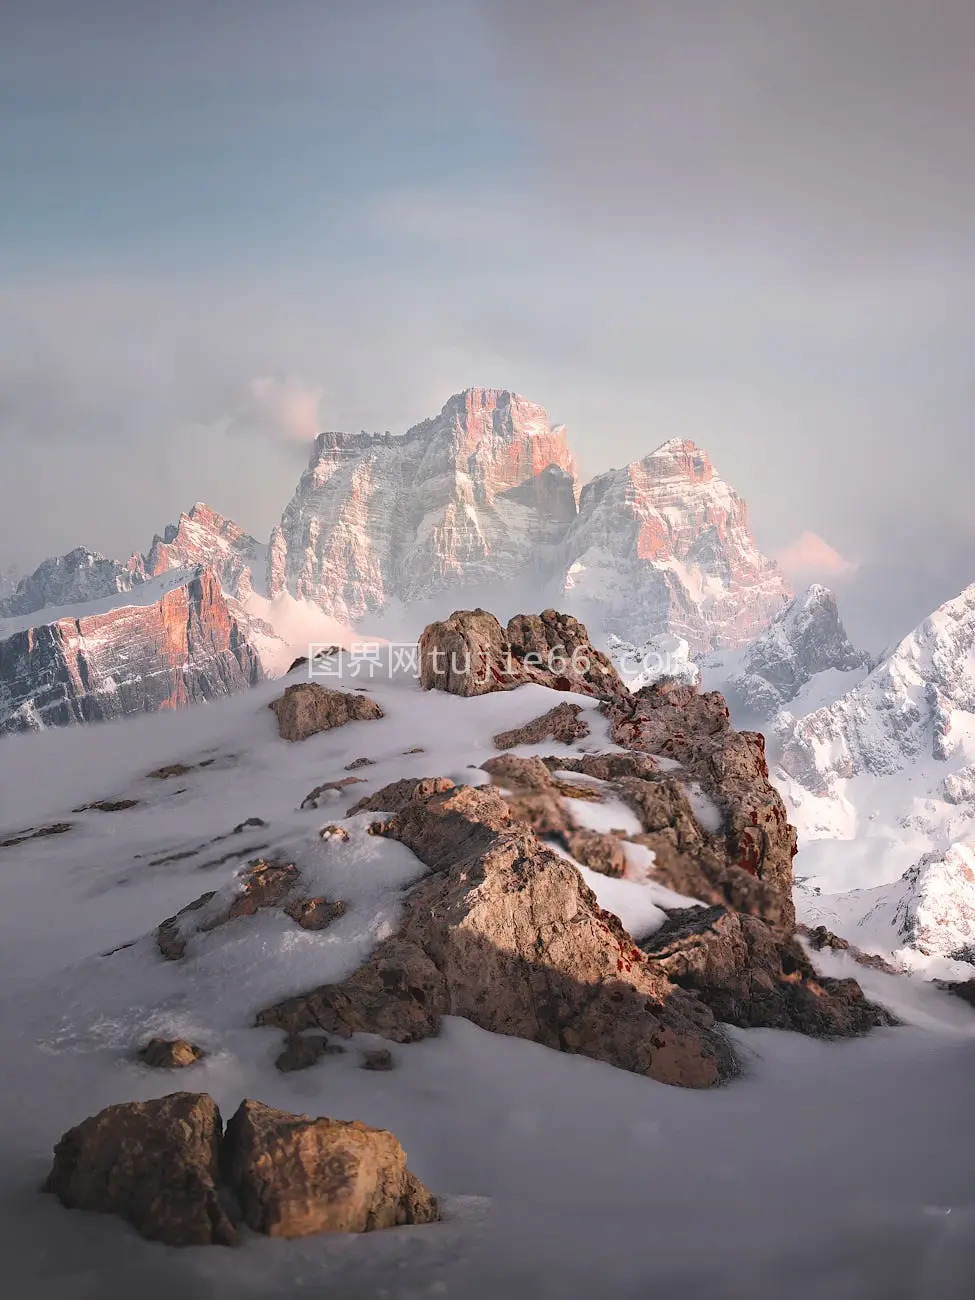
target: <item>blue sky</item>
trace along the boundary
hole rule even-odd
[[[121,0],[6,0],[0,11],[0,460],[13,491],[0,518],[0,563],[26,567],[80,542],[117,555],[137,547],[199,497],[265,535],[289,496],[307,452],[300,438],[313,427],[406,429],[470,383],[515,388],[563,419],[586,476],[642,455],[672,435],[696,438],[749,501],[760,542],[774,552],[808,528],[862,566],[848,593],[872,639],[891,636],[975,577],[970,519],[973,280],[972,9],[961,0],[799,3],[542,0],[195,0],[148,6]]]

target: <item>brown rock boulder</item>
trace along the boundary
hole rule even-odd
[[[605,699],[623,699],[629,692],[609,660],[592,646],[585,627],[575,619],[548,609],[540,615],[518,615],[503,629],[495,617],[482,609],[454,612],[447,620],[428,625],[419,641],[420,679],[423,689],[437,689],[467,697],[512,688],[533,681],[562,691],[572,691]]]
[[[696,992],[719,1020],[739,1026],[791,1029],[813,1036],[844,1037],[862,1033],[875,1026],[894,1023],[887,1012],[866,1000],[856,981],[819,977],[796,939],[780,940],[761,919],[719,907],[693,907],[672,912],[665,926],[640,945],[654,964],[679,986]]]
[[[515,687],[523,680],[515,672],[505,634],[498,620],[485,610],[477,609],[472,611],[456,611],[446,620],[428,625],[421,635],[419,643],[420,683],[424,689],[435,689],[463,696],[472,696]]]
[[[405,1152],[396,1138],[387,1131],[369,1128],[361,1123],[297,1116],[246,1099],[227,1125],[222,1164],[249,1227],[272,1237],[297,1238],[320,1232],[363,1232],[409,1224],[431,1223],[440,1217],[436,1199],[407,1168]]]
[[[139,1059],[145,1064],[153,1068],[184,1068],[194,1064],[203,1057],[204,1053],[199,1047],[183,1039],[169,1040],[155,1038],[138,1051]]]
[[[579,716],[584,712],[581,706],[564,701],[547,712],[521,726],[495,735],[492,741],[495,747],[503,751],[521,745],[539,744],[550,739],[560,743],[570,744],[589,735],[590,729],[585,719]]]
[[[259,1014],[258,1022],[296,1032],[317,1027],[334,1033],[372,1032],[392,1041],[405,1042],[436,1033],[443,1014],[464,1016],[487,1030],[530,1039],[560,1050],[578,1052],[669,1083],[706,1088],[735,1072],[734,1057],[708,1010],[652,967],[613,914],[603,911],[572,864],[542,846],[526,826],[512,821],[498,792],[461,787],[411,802],[381,827],[381,832],[406,844],[430,870],[407,896],[403,925],[348,980],[290,999]]]
[[[112,1105],[65,1133],[55,1148],[53,1168],[43,1188],[68,1207],[118,1215],[131,1223],[142,1236],[171,1245],[237,1244],[237,1234],[220,1201],[217,1190],[221,1118],[214,1101],[205,1094],[178,1092],[158,1099]]]
[[[281,738],[290,741],[300,741],[322,731],[345,725],[351,721],[379,719],[384,716],[379,705],[365,695],[327,688],[316,682],[305,681],[293,684],[287,687],[283,695],[268,705],[276,715]]]
[[[508,623],[506,633],[512,656],[528,679],[559,689],[607,699],[628,699],[629,691],[608,657],[593,647],[586,627],[572,616],[549,609],[538,615],[524,614],[515,616]]]

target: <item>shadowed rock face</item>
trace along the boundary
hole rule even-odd
[[[0,733],[111,719],[128,714],[170,709],[223,696],[263,680],[261,665],[213,575],[205,569],[163,594],[155,604],[126,606],[79,618],[64,618],[16,632],[0,642]]]
[[[887,1011],[867,1001],[855,980],[819,977],[797,939],[778,940],[760,919],[723,908],[695,908],[673,911],[664,927],[641,945],[659,968],[683,988],[696,991],[720,1021],[741,1026],[791,1029],[821,1037],[843,1037],[862,1033],[873,1027],[895,1023]]]
[[[181,1092],[153,1100],[112,1105],[65,1133],[55,1148],[54,1165],[44,1187],[67,1207],[119,1215],[133,1225],[142,1236],[171,1245],[237,1244],[237,1234],[217,1195],[221,1118],[214,1101],[205,1094]]]
[[[530,1039],[560,1050],[576,1052],[667,1082],[695,1087],[712,1086],[735,1071],[732,1053],[705,1006],[656,973],[613,914],[603,911],[573,865],[541,845],[526,824],[512,820],[504,800],[496,791],[459,787],[411,800],[375,831],[405,843],[431,870],[406,896],[404,924],[348,980],[293,998],[259,1013],[258,1022],[296,1033],[315,1027],[343,1035],[365,1030],[402,1043],[436,1034],[442,1014],[460,1015],[489,1030]]]
[[[294,1238],[327,1231],[360,1232],[435,1221],[439,1216],[438,1202],[407,1167],[405,1151],[393,1134],[361,1124],[287,1113],[255,1101],[244,1100],[223,1133],[220,1113],[208,1094],[181,1092],[153,1100],[112,1105],[67,1132],[56,1146],[53,1168],[42,1190],[56,1195],[66,1207],[119,1215],[149,1239],[176,1246],[238,1243],[237,1229],[225,1206],[236,1206],[250,1229],[272,1236]]]
[[[673,760],[700,783],[722,814],[722,840],[730,865],[753,877],[767,889],[763,918],[782,933],[791,933],[795,925],[791,864],[796,851],[796,831],[788,822],[783,800],[769,782],[763,735],[757,732],[738,732],[731,726],[726,702],[718,692],[701,693],[694,687],[665,681],[646,687],[627,699],[610,706],[613,738],[620,744]]]

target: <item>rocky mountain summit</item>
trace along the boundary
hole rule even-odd
[[[599,632],[629,637],[671,632],[685,638],[695,651],[743,644],[764,627],[788,598],[783,575],[755,547],[744,502],[717,476],[707,455],[687,440],[672,440],[644,459],[596,478],[579,491],[563,425],[552,426],[544,409],[506,390],[470,389],[451,398],[440,413],[401,436],[323,433],[269,547],[268,589],[310,599],[335,616],[352,620],[382,611],[392,599],[406,602],[519,580],[540,592],[559,593]]]
[[[478,583],[506,581],[535,571],[540,548],[556,543],[577,511],[575,466],[561,426],[552,426],[544,409],[504,390],[473,389],[450,398],[438,417],[425,420],[401,436],[324,433],[319,436],[294,497],[271,536],[268,559],[268,589],[271,596],[285,589],[320,606],[326,613],[351,621],[382,610],[393,597],[408,602]]]
[[[741,651],[730,655],[714,654],[702,666],[709,681],[719,679],[733,706],[756,718],[771,719],[797,696],[816,676],[829,673],[838,685],[837,694],[854,683],[837,675],[859,673],[864,676],[871,665],[870,656],[852,645],[840,618],[835,595],[828,588],[815,584],[791,600],[776,616],[765,630]]]
[[[688,440],[674,438],[641,460],[599,476],[582,488],[578,515],[567,535],[562,552],[566,567],[562,590],[586,621],[628,640],[667,631],[687,640],[694,653],[741,645],[754,638],[781,609],[788,597],[786,582],[774,563],[759,553],[749,527],[747,505],[715,472],[708,455]]]
[[[324,432],[315,441],[308,467],[266,546],[202,502],[154,537],[148,551],[121,563],[83,549],[45,562],[0,603],[0,620],[32,616],[38,629],[58,617],[81,615],[88,604],[136,591],[164,573],[206,567],[230,604],[231,615],[252,647],[280,672],[282,638],[274,633],[274,609],[295,628],[294,604],[348,626],[363,625],[373,634],[389,611],[401,611],[413,636],[423,607],[463,593],[510,603],[518,593],[563,600],[589,621],[599,637],[631,638],[648,649],[662,636],[687,650],[680,677],[693,680],[689,656],[746,643],[780,611],[787,597],[783,576],[755,547],[744,502],[716,474],[707,455],[688,440],[671,440],[643,459],[580,487],[564,426],[552,424],[544,408],[506,390],[473,388],[452,397],[438,414],[401,435]],[[31,683],[21,674],[16,684],[7,682],[7,696],[26,703]],[[61,718],[63,711],[38,707],[31,717]],[[110,660],[107,627],[102,630],[101,664]],[[652,676],[644,664],[637,676],[642,685]]]

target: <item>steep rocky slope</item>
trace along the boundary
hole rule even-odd
[[[47,559],[32,573],[22,578],[11,593],[0,601],[0,619],[28,615],[46,608],[78,604],[131,590],[145,580],[146,574],[142,557],[135,555],[126,562],[107,559],[99,553],[79,547],[64,555]]]
[[[43,621],[34,614],[0,623],[0,733],[108,719],[128,714],[180,707],[188,703],[210,699],[258,682],[263,675],[258,659],[211,571],[204,568],[142,583],[131,596],[93,602]]]

